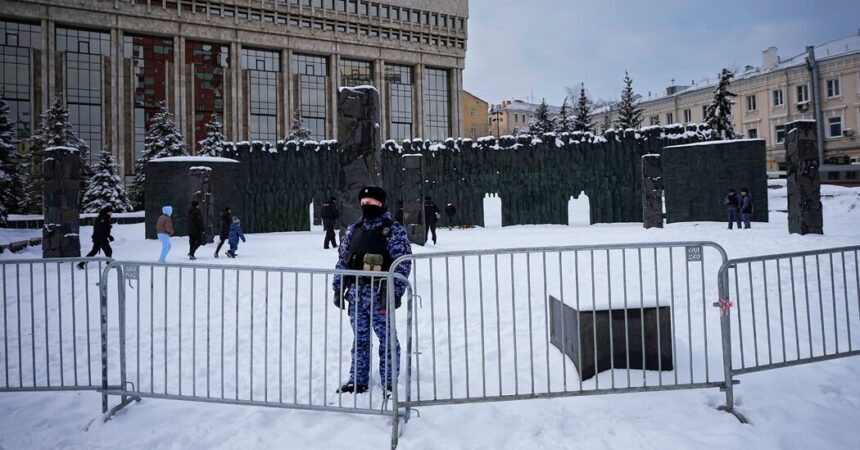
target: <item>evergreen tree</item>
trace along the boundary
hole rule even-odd
[[[198,142],[200,146],[200,155],[203,156],[220,157],[223,151],[225,139],[222,133],[223,126],[216,114],[210,122],[206,124],[207,134],[206,138]]]
[[[624,129],[639,129],[643,120],[642,114],[644,109],[639,106],[638,101],[634,98],[634,94],[632,86],[632,80],[626,71],[624,80],[625,86],[622,91],[621,100],[618,107],[619,114],[618,123],[619,128]]]
[[[4,100],[0,97],[0,226],[5,226],[8,213],[19,212],[24,192],[24,181],[20,172],[22,157],[17,151],[17,142],[15,122],[10,120],[10,108]]]
[[[572,129],[570,118],[570,115],[568,103],[568,97],[565,97],[559,112],[560,116],[557,122],[557,127],[556,129],[558,133],[569,133]]]
[[[312,132],[308,129],[303,126],[303,122],[300,110],[296,109],[294,112],[293,119],[292,118],[289,134],[286,140],[302,141],[311,139]]]
[[[44,151],[48,148],[60,146],[69,147],[77,149],[81,162],[80,168],[81,194],[85,193],[92,170],[87,162],[89,157],[89,146],[79,138],[72,128],[69,118],[69,113],[63,102],[62,94],[58,94],[49,109],[41,115],[41,125],[39,129],[30,139],[31,144],[27,162],[29,169],[26,179],[26,201],[25,210],[34,213],[42,213],[43,203],[43,189],[42,164],[44,157]]]
[[[110,149],[106,146],[100,153],[98,162],[94,169],[94,173],[90,180],[90,184],[82,199],[83,212],[90,213],[99,213],[105,206],[110,206],[116,212],[129,212],[133,209],[126,190],[120,177],[117,173],[117,165],[111,154]]]
[[[535,119],[529,126],[529,134],[540,137],[545,133],[554,132],[556,128],[556,118],[551,117],[548,104],[543,98],[535,113]]]
[[[581,87],[573,124],[574,131],[587,132],[594,132],[594,124],[592,121],[592,113],[591,115],[592,104],[585,91],[583,83]]]
[[[729,90],[729,86],[734,75],[730,70],[724,68],[720,75],[720,80],[717,86],[714,90],[714,97],[713,102],[706,108],[706,122],[713,131],[716,139],[733,139],[737,138],[731,118],[731,107],[735,102],[731,99],[737,95]]]
[[[147,162],[152,159],[174,156],[182,156],[187,155],[186,148],[182,136],[177,128],[172,116],[167,109],[166,103],[162,101],[160,105],[160,111],[153,116],[147,129],[144,144],[144,150],[140,158],[136,161],[134,179],[131,199],[136,208],[143,208],[145,201],[145,170]]]

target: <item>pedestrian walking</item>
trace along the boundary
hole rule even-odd
[[[728,222],[728,229],[732,229],[734,223],[736,222],[739,230],[741,227],[741,218],[739,212],[739,200],[734,189],[730,188],[724,200],[724,204],[727,208]]]
[[[335,229],[339,216],[339,212],[337,206],[335,197],[330,197],[327,202],[323,204],[320,216],[323,222],[325,232],[324,245],[324,249],[328,249],[330,243],[333,248],[337,248],[337,244],[335,236]]]
[[[743,224],[745,229],[750,229],[751,227],[750,221],[753,210],[753,204],[752,197],[747,188],[742,188],[740,197],[739,201],[740,205],[740,220]],[[740,223],[738,226],[740,227]]]
[[[220,215],[220,225],[219,242],[214,253],[214,257],[217,258],[219,257],[219,253],[222,247],[227,240],[231,225],[232,225],[232,213],[231,209],[228,205],[227,207],[223,208]]]
[[[430,237],[429,232],[432,232],[432,240],[435,246],[437,240],[436,229],[440,215],[440,211],[430,196],[426,196],[423,207],[424,207],[425,224],[425,243]]]
[[[454,204],[452,203],[448,203],[445,208],[445,210],[446,218],[449,230],[452,229],[453,219],[456,213],[456,208]]]
[[[229,249],[226,253],[227,257],[234,258],[238,255],[237,254],[238,245],[240,238],[242,242],[246,242],[246,239],[241,229],[241,225],[239,217],[233,217],[231,226],[230,226],[228,239],[229,241]]]
[[[387,306],[387,291],[393,287],[386,285],[384,273],[389,270],[393,261],[404,255],[411,254],[411,245],[404,227],[392,219],[391,213],[384,208],[386,195],[382,188],[372,186],[361,189],[359,198],[363,216],[360,221],[348,227],[342,240],[336,270],[372,270],[381,272],[379,278],[359,278],[347,276],[335,276],[332,285],[335,292],[334,303],[339,308],[347,308],[354,335],[351,364],[348,381],[337,389],[337,393],[363,393],[369,389],[371,328],[379,339],[379,379],[384,389],[389,392],[399,373],[400,346],[394,329],[389,329]],[[394,308],[398,307],[406,286],[402,280],[396,278],[393,285],[395,301]],[[407,261],[397,267],[396,272],[408,280],[412,263]],[[391,367],[391,342],[393,338],[395,349],[395,368]]]
[[[171,217],[173,211],[172,207],[168,205],[162,207],[162,214],[158,219],[156,225],[156,230],[159,241],[162,243],[162,250],[159,258],[159,262],[164,263],[171,248],[170,238],[174,233]]]
[[[202,212],[199,207],[199,204],[196,200],[191,202],[191,207],[187,214],[187,219],[186,223],[189,240],[189,247],[190,247],[188,255],[191,260],[196,260],[195,252],[199,247],[203,245],[203,236],[204,228]]]
[[[94,256],[103,251],[106,257],[112,258],[112,249],[109,243],[115,240],[111,233],[111,215],[113,210],[111,206],[106,206],[100,210],[94,221],[92,238],[93,246],[91,250],[86,256],[88,258]],[[85,260],[78,263],[78,269],[83,269],[86,264]]]

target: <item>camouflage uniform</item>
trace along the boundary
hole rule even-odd
[[[375,281],[374,285],[360,283],[357,285],[347,278],[348,287],[343,297],[349,302],[348,312],[355,337],[351,353],[352,359],[349,377],[349,381],[360,386],[369,386],[371,327],[379,339],[379,373],[382,386],[387,388],[395,381],[399,372],[400,346],[395,333],[396,361],[398,361],[393,381],[390,367],[390,345],[386,331],[387,325],[386,299],[381,296],[379,283]],[[403,226],[393,221],[390,212],[386,211],[382,216],[371,219],[362,218],[361,225],[367,232],[381,227],[388,221],[392,222],[386,247],[391,261],[407,254],[411,254],[411,245]],[[358,223],[349,226],[342,240],[336,270],[349,270],[347,262],[351,252],[352,236]],[[408,278],[411,268],[411,262],[407,261],[397,267],[396,273]],[[404,281],[395,279],[394,285],[396,298],[402,296],[406,287]],[[336,293],[343,292],[341,277],[335,277],[332,286]]]

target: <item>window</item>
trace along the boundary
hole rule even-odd
[[[783,90],[781,89],[777,89],[772,91],[772,95],[773,105],[775,107],[779,107],[784,105]]]
[[[205,138],[207,134],[206,125],[212,121],[215,116],[224,117],[224,94],[225,68],[229,68],[229,47],[225,45],[190,41],[186,41],[186,64],[194,64],[193,80],[194,130],[193,143],[197,143]]]
[[[840,114],[839,116],[829,117],[827,119],[827,136],[830,138],[842,137],[842,117]]]
[[[247,48],[243,48],[241,58],[241,69],[249,71],[249,136],[251,140],[267,141],[272,142],[277,140],[278,105],[277,98],[277,75],[280,71],[280,53],[276,51],[260,50]]]
[[[702,105],[702,122],[704,123],[707,119],[707,113],[708,105]]]
[[[746,100],[747,110],[748,112],[752,112],[757,110],[756,97],[755,95],[748,95],[750,96],[746,96]]]
[[[424,74],[425,98],[424,102],[425,120],[424,126],[425,130],[425,138],[440,142],[451,136],[450,119],[450,100],[448,79],[449,75],[447,70],[427,68]]]
[[[659,116],[650,116],[649,120],[649,124],[653,126],[655,125],[659,125],[660,123]]]
[[[840,97],[841,95],[840,78],[834,78],[826,80],[826,97],[831,98]]]
[[[796,86],[796,103],[801,103],[808,102],[809,100],[808,85],[804,84],[805,85],[800,85]]]
[[[31,90],[30,75],[31,71],[30,56],[30,48],[41,48],[41,29],[39,25],[4,21],[0,21],[0,94],[10,107],[10,120],[16,121],[16,134],[19,139],[25,139],[30,137],[33,124],[31,105]]]
[[[371,62],[357,60],[341,59],[340,64],[340,86],[345,87],[367,85],[372,85],[372,71]]]
[[[385,65],[385,82],[387,83],[389,92],[389,113],[390,117],[389,124],[389,138],[396,140],[412,139],[413,135],[412,131],[413,125],[413,94],[412,67],[395,65]]]
[[[776,143],[781,144],[779,143],[784,143],[786,134],[785,131],[785,125],[776,125],[774,129],[775,133],[774,132]]]
[[[685,123],[689,123],[692,122],[692,114],[690,109],[684,109],[683,111],[684,121]]]
[[[371,17],[378,17],[379,15],[379,5],[375,3],[374,3],[370,5],[370,13]]]
[[[519,122],[519,118],[517,113],[515,113],[514,116],[514,121],[515,123]]]
[[[666,116],[667,124],[673,124],[674,122],[674,117],[673,113],[667,113]]]
[[[146,131],[153,116],[160,111],[160,102],[167,100],[167,63],[173,63],[173,41],[168,38],[136,36],[126,34],[123,38],[124,52],[124,58],[131,59],[132,69],[133,120],[134,160],[139,159],[143,153]]]
[[[342,12],[346,12],[346,0],[336,0],[335,7],[336,11]]]
[[[749,139],[757,139],[758,137],[758,130],[754,128],[753,129],[749,129],[747,134]]]
[[[310,130],[314,139],[326,139],[326,109],[327,61],[325,57],[297,54],[293,54],[292,69],[297,80],[299,93],[297,100],[297,107],[304,127]]]
[[[473,119],[476,115],[476,111],[473,107],[470,111],[470,117],[473,117]]]
[[[102,147],[102,58],[110,53],[110,33],[62,28],[58,27],[56,31],[57,51],[64,52],[66,59],[66,97],[70,121],[77,134],[90,147],[89,162],[93,163]]]

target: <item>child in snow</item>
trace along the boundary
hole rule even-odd
[[[156,225],[156,229],[158,238],[162,244],[162,250],[158,261],[164,263],[171,248],[170,237],[173,235],[174,231],[170,217],[172,214],[172,207],[168,205],[163,207],[162,210],[163,215],[158,218]]]
[[[232,220],[233,222],[230,228],[228,235],[229,250],[226,253],[227,257],[234,258],[237,256],[236,252],[240,238],[242,242],[246,242],[245,236],[241,230],[240,219],[234,216]]]

